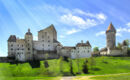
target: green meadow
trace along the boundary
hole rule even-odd
[[[72,76],[71,72],[70,71],[70,62],[64,61],[65,60],[61,61],[60,59],[54,59],[52,60],[48,60],[49,67],[47,68],[45,68],[44,63],[44,61],[41,61],[40,64],[41,64],[40,68],[32,68],[29,64],[29,63],[20,64],[16,65],[17,64],[4,63],[0,63],[0,80],[8,80],[8,77],[11,80],[43,80],[56,80],[60,79],[61,76]],[[92,58],[88,58],[88,64],[87,62],[88,68],[88,74],[84,74],[82,68],[83,70],[83,65],[86,59],[87,58],[77,59],[72,60],[72,65],[74,74],[78,76],[95,75],[113,74],[120,73],[129,73],[130,71],[130,57],[96,57]],[[79,63],[79,68],[78,66]],[[79,73],[81,74],[76,74]]]

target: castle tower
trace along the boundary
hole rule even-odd
[[[107,48],[111,49],[115,47],[116,45],[116,30],[113,25],[114,24],[110,23],[107,30],[106,31],[106,38]]]
[[[25,34],[25,38],[26,50],[26,54],[25,57],[26,55],[26,60],[32,60],[33,58],[33,36],[31,32],[30,33],[30,29],[27,30],[29,31]]]

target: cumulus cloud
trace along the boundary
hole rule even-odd
[[[63,35],[58,36],[61,38],[65,38],[65,36]]]
[[[101,13],[98,13],[94,14],[89,12],[85,12],[79,9],[74,9],[72,10],[71,10],[67,13],[63,14],[60,18],[60,21],[65,24],[76,28],[76,29],[80,29],[80,31],[81,31],[85,29],[89,29],[88,28],[96,26],[100,24],[104,23],[104,22],[107,18],[105,14]],[[73,29],[74,30],[67,31],[67,35],[69,31],[71,35],[72,34],[78,32],[80,32],[78,31],[77,31]]]
[[[49,16],[52,16],[54,14],[56,18],[55,20],[59,22],[56,22],[61,24],[65,25],[63,24],[70,26],[69,28],[68,26],[68,31],[65,32],[67,35],[69,31],[71,34],[78,32],[80,31],[76,31],[77,29],[81,29],[79,30],[81,31],[85,29],[89,29],[88,28],[96,26],[100,24],[102,24],[106,21],[107,17],[104,13],[100,12],[96,13],[87,12],[80,9],[75,8],[73,9],[69,9],[61,6],[57,6],[45,4],[46,5],[40,6],[39,5],[36,9],[35,7],[35,10],[41,9],[39,10],[44,10],[48,13],[52,15]],[[74,27],[76,30],[73,29]]]
[[[129,27],[130,27],[130,23],[129,21],[126,25]]]
[[[105,31],[101,31],[97,33],[96,32],[96,36],[105,35]]]
[[[71,29],[73,30],[68,30],[66,34],[69,35],[80,31],[82,30],[76,29]]]
[[[125,32],[129,33],[130,32],[130,28],[123,28],[121,27],[117,29],[116,36],[122,37],[122,34]],[[101,32],[97,32],[96,35],[97,36],[105,35],[105,31],[99,31]]]
[[[91,17],[101,20],[105,21],[107,18],[107,16],[103,13],[96,13],[96,14],[88,12],[85,12],[79,9],[74,9],[74,12],[80,14]]]

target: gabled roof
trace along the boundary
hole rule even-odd
[[[44,31],[48,29],[52,29],[56,31],[56,30],[53,24],[52,24],[46,28],[39,31],[38,32]]]
[[[10,38],[9,36],[8,42],[16,42],[16,36],[14,35],[10,35]]]
[[[106,32],[116,32],[116,30],[113,25],[112,22],[109,24],[107,31],[106,29]]]
[[[82,43],[77,43],[76,47],[86,46],[90,46],[91,47],[90,43],[89,42],[88,40],[86,43],[80,42]]]
[[[65,46],[63,47],[61,48],[63,49],[75,49],[75,47]]]
[[[100,51],[100,52],[104,51],[108,51],[107,50],[106,46],[104,49],[103,47]]]

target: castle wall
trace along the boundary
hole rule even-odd
[[[112,51],[111,49],[109,53],[108,51],[108,55],[114,56],[123,55],[124,55],[122,51],[123,50],[119,50],[113,49]]]
[[[17,46],[16,42],[8,42],[8,57],[15,57]]]
[[[73,49],[71,52],[71,57],[72,59],[79,58],[91,57],[91,47],[87,46],[82,46],[80,47],[76,47],[76,49]]]

